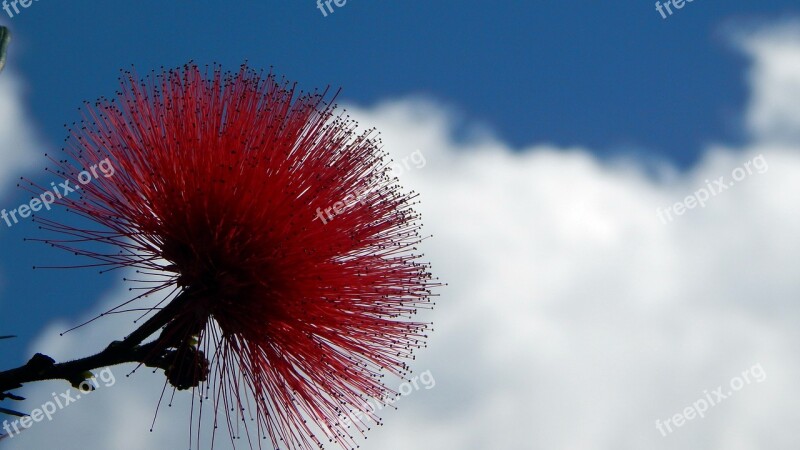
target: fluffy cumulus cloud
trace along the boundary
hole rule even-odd
[[[361,448],[457,450],[504,449],[789,449],[796,445],[800,367],[797,350],[800,289],[796,258],[800,251],[800,209],[791,206],[800,195],[800,68],[800,28],[795,24],[739,36],[740,45],[754,59],[751,74],[752,101],[746,115],[754,139],[743,147],[712,146],[697,166],[680,175],[657,177],[633,160],[600,161],[587,149],[536,145],[512,150],[503,141],[481,132],[469,139],[453,139],[451,114],[437,105],[419,100],[388,102],[369,109],[350,108],[352,115],[382,131],[385,147],[395,155],[396,171],[405,185],[420,192],[427,233],[435,235],[423,246],[438,275],[448,283],[430,317],[435,323],[434,338],[415,363],[418,372],[429,371],[436,383],[421,384],[396,404],[400,409],[384,411],[386,425],[373,429]],[[128,450],[186,447],[188,440],[186,398],[159,417],[155,433],[148,432],[164,378],[144,371],[126,380],[126,368],[115,368],[116,381],[8,442],[7,448],[110,448]],[[61,339],[56,334],[68,324],[51,324],[33,348],[60,357],[72,356],[74,349],[116,338],[130,324],[106,321],[89,326]],[[42,403],[65,386],[58,384],[28,389],[29,407]]]
[[[784,22],[778,26],[737,33],[737,40],[741,47],[755,62],[749,75],[755,88],[748,112],[749,129],[758,138],[772,140],[797,140],[800,135],[800,48],[797,44],[800,39],[800,21]]]

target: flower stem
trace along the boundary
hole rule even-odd
[[[38,353],[33,356],[26,364],[17,368],[0,372],[0,398],[9,391],[20,388],[23,384],[38,381],[63,379],[76,386],[87,379],[87,372],[97,369],[130,362],[138,362],[153,367],[161,367],[162,358],[159,339],[142,346],[143,341],[157,332],[169,323],[175,316],[176,311],[186,302],[189,297],[188,291],[184,291],[122,341],[114,341],[102,351],[94,355],[71,361],[57,364],[51,357]]]

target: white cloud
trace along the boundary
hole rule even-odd
[[[758,139],[797,139],[800,134],[800,48],[797,44],[800,40],[800,21],[787,21],[775,27],[762,27],[738,33],[738,41],[741,48],[755,61],[749,74],[753,89],[747,116],[748,126]]]
[[[800,195],[800,122],[796,105],[786,101],[800,84],[800,73],[790,62],[800,54],[800,32],[782,26],[779,32],[758,31],[740,39],[754,61],[752,82],[753,100],[748,115],[755,139],[743,148],[713,147],[694,169],[671,180],[653,181],[635,161],[600,162],[585,149],[566,149],[535,145],[517,152],[487,134],[467,142],[453,140],[448,112],[422,100],[388,102],[370,109],[349,108],[352,115],[382,131],[385,147],[399,159],[421,148],[428,165],[403,173],[403,183],[422,193],[422,210],[427,232],[436,236],[424,245],[437,274],[449,283],[431,316],[437,325],[428,349],[419,355],[416,368],[433,372],[437,386],[402,399],[399,410],[385,413],[386,425],[372,430],[362,449],[478,450],[487,448],[526,449],[781,449],[796,446],[795,426],[800,414],[793,400],[799,396],[800,358],[797,353],[800,287],[796,259],[800,251],[800,210],[791,206]],[[129,450],[184,447],[188,439],[185,410],[160,417],[156,433],[147,433],[163,378],[144,372],[71,407],[56,419],[12,440],[7,448],[111,448]],[[665,438],[656,430],[654,420],[669,418],[758,362],[768,376],[763,382],[751,384]],[[767,172],[750,177],[666,225],[658,221],[656,208],[669,206],[760,154],[770,164]],[[104,343],[126,326],[106,320],[59,339],[55,332],[65,325],[50,326],[33,348],[63,357],[88,343]],[[33,407],[58,386],[28,390]]]

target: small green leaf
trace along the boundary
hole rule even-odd
[[[10,30],[6,27],[0,25],[0,70],[1,72],[6,62],[6,54],[8,45],[11,39],[11,34]]]

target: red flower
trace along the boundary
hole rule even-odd
[[[126,71],[116,100],[102,99],[89,107],[81,124],[73,127],[59,173],[79,189],[80,196],[64,197],[57,202],[101,226],[94,229],[36,218],[43,227],[73,237],[45,242],[91,257],[110,268],[129,267],[162,279],[146,289],[146,296],[170,289],[183,293],[170,304],[171,317],[160,338],[162,350],[171,349],[165,368],[170,382],[178,389],[195,388],[219,410],[224,409],[232,437],[247,437],[251,447],[261,447],[261,439],[269,439],[272,448],[308,449],[321,447],[322,438],[347,446],[353,445],[353,435],[365,431],[366,424],[356,420],[352,432],[345,417],[356,411],[369,420],[378,419],[365,407],[367,399],[395,396],[381,381],[384,371],[404,377],[408,369],[405,362],[423,342],[428,324],[410,321],[419,308],[429,308],[433,282],[426,264],[419,263],[414,246],[420,241],[418,219],[411,205],[415,195],[402,192],[389,174],[379,140],[369,131],[358,135],[353,121],[334,112],[324,93],[296,94],[294,86],[244,67],[237,74],[187,65],[183,69],[166,71],[141,81]],[[103,253],[96,243],[114,245],[118,250]],[[239,424],[244,414],[255,418],[255,425]],[[88,184],[85,172],[94,175]]]

